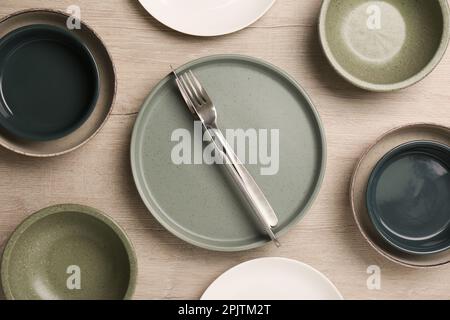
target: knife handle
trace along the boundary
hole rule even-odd
[[[265,227],[266,231],[270,230],[278,225],[278,218],[264,194],[257,184],[254,179],[236,155],[233,150],[229,145],[219,128],[209,128],[213,133],[213,139],[216,138],[218,143],[218,147],[223,154],[229,159],[229,163],[225,161],[228,168],[246,197],[249,203]]]

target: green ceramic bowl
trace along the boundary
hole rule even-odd
[[[27,219],[18,227],[9,240],[4,251],[1,268],[1,277],[3,289],[7,299],[30,300],[110,300],[130,299],[134,291],[137,271],[137,265],[133,247],[123,230],[111,219],[96,209],[78,205],[67,204],[54,206],[40,210]]]
[[[417,0],[411,1],[397,0],[370,1],[366,0],[323,0],[319,23],[320,40],[325,53],[334,69],[346,79],[358,87],[373,91],[390,91],[405,88],[423,79],[435,68],[442,58],[447,48],[449,39],[449,8],[446,0]]]

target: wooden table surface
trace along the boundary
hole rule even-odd
[[[267,256],[280,256],[296,259],[311,265],[329,277],[347,299],[450,299],[450,265],[426,270],[411,269],[394,264],[376,253],[364,240],[357,229],[350,210],[348,190],[351,174],[359,156],[378,136],[393,127],[413,122],[432,122],[450,126],[450,51],[432,74],[419,84],[400,92],[376,94],[357,89],[336,75],[321,52],[316,27],[321,0],[279,0],[263,18],[249,28],[230,35],[213,38],[199,38],[180,34],[165,27],[149,15],[136,0],[113,0],[103,1],[81,0],[1,0],[0,16],[28,8],[48,8],[64,10],[73,3],[81,7],[82,19],[97,31],[106,43],[116,65],[118,80],[118,92],[113,114],[104,128],[91,142],[71,154],[49,159],[31,159],[0,148],[0,244],[2,249],[15,227],[31,213],[46,206],[61,203],[79,203],[95,207],[114,217],[129,234],[137,252],[139,273],[135,295],[135,299],[197,299],[213,280],[228,268],[250,259]],[[311,210],[301,222],[282,238],[283,246],[279,250],[270,245],[251,251],[236,253],[211,252],[189,245],[170,234],[150,214],[139,197],[131,175],[129,152],[131,131],[141,104],[151,89],[168,73],[170,64],[177,66],[196,58],[218,53],[240,53],[264,59],[282,68],[295,77],[311,96],[319,111],[326,131],[328,144],[328,160],[326,176],[320,193]],[[378,265],[381,269],[381,290],[369,290],[366,285],[368,265]]]

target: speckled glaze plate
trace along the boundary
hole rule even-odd
[[[117,300],[131,298],[134,291],[137,269],[136,259],[132,245],[125,233],[112,219],[95,209],[79,205],[68,204],[49,207],[34,213],[17,228],[8,241],[3,254],[1,269],[1,276],[3,291],[8,299],[25,300]]]
[[[298,261],[284,258],[269,257],[257,259],[245,262],[234,267],[227,271],[218,278],[210,285],[201,298],[203,300],[343,300],[342,296],[338,290],[327,277],[317,270],[308,265]]]
[[[318,115],[310,99],[294,79],[278,68],[263,61],[248,57],[233,55],[221,55],[203,58],[189,63],[177,71],[192,69],[203,83],[216,105],[220,129],[279,129],[279,169],[276,175],[260,175],[260,165],[246,165],[248,169],[271,203],[279,218],[279,224],[275,231],[279,235],[283,234],[303,216],[311,205],[318,192],[324,174],[326,158],[325,138]],[[189,243],[212,250],[235,251],[255,248],[268,242],[267,238],[259,229],[251,213],[236,191],[236,186],[225,177],[219,165],[175,165],[171,159],[172,148],[178,143],[170,141],[175,129],[183,128],[193,133],[193,119],[186,107],[176,87],[172,77],[168,76],[159,83],[144,103],[134,127],[131,145],[131,161],[134,178],[142,199],[155,218],[172,233]]]
[[[98,70],[99,82],[99,88],[98,97],[92,111],[83,124],[69,134],[55,140],[45,141],[32,141],[17,137],[6,130],[0,129],[0,145],[17,153],[29,156],[42,157],[58,156],[74,150],[82,146],[93,138],[101,129],[110,115],[115,97],[116,89],[116,77],[113,63],[107,49],[100,38],[89,26],[82,22],[81,29],[70,31],[71,35],[75,37],[87,48],[94,59]],[[62,12],[44,9],[32,9],[13,13],[0,20],[0,38],[15,30],[25,26],[43,24],[67,30],[66,23],[69,16]]]
[[[356,167],[351,181],[350,194],[351,205],[354,217],[359,229],[364,237],[375,250],[385,257],[397,263],[410,267],[430,267],[445,264],[450,262],[450,250],[427,254],[417,254],[401,250],[384,239],[376,229],[370,218],[366,201],[368,182],[375,167],[384,156],[393,149],[401,145],[414,141],[430,141],[441,144],[450,145],[450,128],[444,126],[433,124],[420,123],[403,126],[392,130],[382,135],[361,157]]]

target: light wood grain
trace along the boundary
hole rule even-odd
[[[396,265],[380,256],[363,240],[353,221],[348,198],[350,176],[357,159],[368,145],[384,132],[393,127],[413,122],[432,122],[450,126],[450,91],[448,87],[450,71],[450,51],[436,70],[426,80],[411,88],[395,93],[375,94],[356,89],[335,74],[321,52],[318,40],[316,22],[320,6],[320,0],[279,0],[265,17],[249,28],[231,35],[207,39],[186,36],[170,30],[156,21],[143,10],[137,0],[114,0],[102,1],[80,0],[1,0],[0,5],[0,16],[28,8],[45,7],[64,10],[68,5],[77,4],[82,8],[82,19],[97,31],[108,47],[116,64],[118,79],[118,96],[113,115],[99,135],[84,147],[70,154],[51,159],[31,159],[0,149],[0,244],[3,245],[18,223],[31,213],[47,205],[70,202],[90,205],[104,211],[116,219],[125,229],[134,243],[139,261],[139,276],[135,295],[135,299],[197,299],[212,281],[227,269],[243,261],[264,256],[279,256],[293,258],[309,264],[321,271],[333,281],[347,299],[409,299],[413,298],[450,299],[450,265],[430,270],[415,270]],[[277,249],[270,245],[259,249],[241,253],[214,253],[194,247],[176,238],[162,228],[149,213],[138,196],[131,176],[129,149],[131,131],[142,102],[153,86],[168,73],[169,64],[177,66],[195,58],[216,53],[240,53],[262,58],[286,70],[302,84],[316,103],[326,129],[328,144],[328,161],[326,177],[319,196],[306,218],[282,238],[283,248]],[[366,288],[366,268],[374,263],[382,268],[382,290],[371,291]]]

